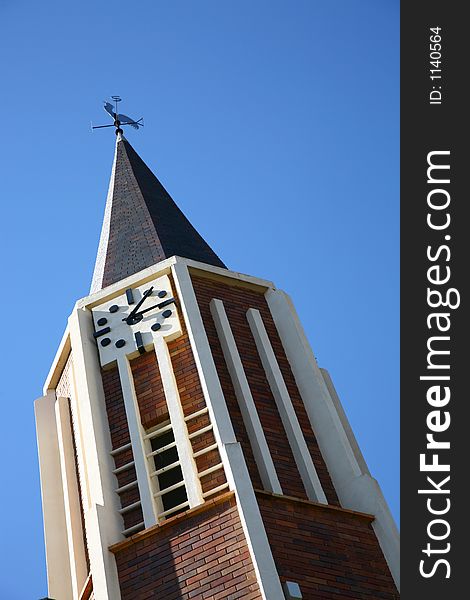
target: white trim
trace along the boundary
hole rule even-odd
[[[143,437],[145,433],[141,424],[140,413],[138,405],[130,363],[127,356],[120,354],[117,360],[118,368],[125,408],[129,432],[131,442],[140,497],[142,505],[142,511],[146,529],[157,523],[155,502],[153,500],[152,486],[150,478],[150,473],[149,464],[147,458],[147,451],[146,443]]]
[[[120,453],[132,448],[132,446],[131,442],[129,442],[115,449],[110,452],[111,456],[115,457],[116,456]]]
[[[187,266],[179,258],[172,268],[173,275],[192,348],[205,399],[207,405],[226,475],[231,489],[235,491],[238,509],[242,526],[256,574],[263,600],[284,600],[284,596],[266,533],[240,444],[237,443],[201,316]]]
[[[54,389],[67,362],[71,347],[70,344],[69,327],[67,325],[60,342],[43,387],[43,394],[46,395],[49,389]]]
[[[172,431],[172,425],[173,424],[169,423],[163,427],[159,427],[150,432],[143,435],[144,439],[149,440],[154,439],[152,438],[158,437],[168,431]],[[152,453],[148,453],[147,456],[148,456]]]
[[[118,495],[125,492],[138,486],[138,484],[137,480],[127,484],[120,487],[115,490]]]
[[[371,475],[368,466],[362,453],[340,400],[330,375],[326,369],[321,368],[319,369],[333,403],[346,435],[352,450],[360,469],[363,474]]]
[[[199,473],[200,478],[202,478],[214,472],[223,468],[223,462],[221,462],[217,464],[204,470]]]
[[[151,472],[151,477],[153,477],[158,476],[171,470],[177,467],[181,467],[181,463],[180,460],[178,460],[174,462],[157,470],[155,470]]]
[[[115,492],[116,480],[112,472],[114,462],[110,454],[112,449],[99,361],[93,336],[92,312],[79,308],[73,312],[69,319],[70,336],[73,358],[73,369],[80,427],[83,437],[83,462],[88,506],[84,506],[85,523],[93,582],[96,598],[121,598],[117,570],[114,556],[108,551],[108,547],[122,539],[121,529],[122,520],[118,512],[119,506],[119,499]]]
[[[208,425],[189,434],[189,439],[191,440],[209,431],[213,431],[214,427],[212,423]]]
[[[112,473],[116,475],[129,469],[135,466],[135,461],[133,460],[129,462],[114,469],[113,469]]]
[[[176,441],[174,441],[162,447],[152,451],[152,452],[147,453],[147,458],[149,458],[157,455],[167,451],[174,447],[176,447]]]
[[[203,271],[226,278],[238,281],[244,284],[248,284],[256,286],[263,289],[274,288],[274,284],[270,281],[263,279],[217,267],[193,260],[177,256],[172,256],[156,264],[146,268],[134,274],[78,300],[76,304],[76,308],[91,308],[113,298],[121,293],[123,289],[144,283],[151,280],[155,277],[169,273],[173,265],[177,264],[187,268],[188,267],[199,271]]]
[[[86,581],[88,574],[85,554],[80,503],[80,498],[75,459],[75,453],[73,443],[69,401],[67,397],[58,397],[55,404],[55,411],[62,478],[64,503],[65,507],[66,526],[68,541],[68,552],[70,563],[73,599],[78,600],[80,591]]]
[[[205,407],[204,408],[197,411],[186,416],[184,420],[187,422],[193,419],[208,413],[208,409],[209,408]]]
[[[240,281],[241,282],[251,284],[263,288],[274,288],[273,282],[260,278],[238,272],[235,272],[222,267],[218,267],[187,258],[176,256],[176,263],[184,264],[189,268],[214,274],[223,277],[224,279],[228,278]]]
[[[279,334],[321,451],[342,506],[349,509],[375,515],[373,527],[397,587],[399,588],[400,569],[399,554],[399,534],[393,518],[377,482],[362,468],[334,402],[325,383],[294,307],[288,295],[278,290],[269,290],[265,295]]]
[[[272,458],[243,366],[223,302],[218,299],[212,299],[210,305],[211,312],[224,355],[247,432],[264,489],[279,494],[283,493]]]
[[[114,157],[108,191],[99,243],[95,263],[90,291],[91,294],[101,289],[102,285],[109,241],[109,235],[113,202],[114,188],[117,157],[117,152],[119,140],[117,136],[116,140]]]
[[[320,503],[327,504],[327,500],[300,426],[285,383],[259,311],[255,309],[248,309],[247,318],[264,369],[293,454],[306,491],[309,499]]]
[[[155,498],[156,497],[161,497],[167,493],[171,492],[185,485],[185,482],[183,478],[182,480],[174,484],[173,485],[158,491],[154,493]],[[163,512],[162,513],[158,516],[162,516]]]
[[[224,445],[224,452],[230,467],[227,473],[231,489],[235,491],[238,511],[254,567],[263,600],[285,600],[281,584],[257,501],[245,461],[240,443]]]
[[[214,450],[218,449],[218,445],[219,444],[215,443],[213,444],[208,446],[198,451],[194,452],[193,457],[197,458],[201,456]]]
[[[142,528],[145,529],[145,525],[143,521],[139,523],[124,530],[122,533],[124,536],[128,536],[128,535],[137,531]]]
[[[76,303],[76,308],[86,308],[91,309],[122,294],[126,288],[140,286],[158,277],[168,274],[171,266],[176,262],[176,257],[173,256],[158,263],[142,270],[121,280],[80,299]]]
[[[127,505],[120,509],[119,508],[119,513],[122,515],[135,509],[141,506],[141,501],[139,500],[131,504]]]
[[[182,311],[187,327],[193,353],[210,418],[219,447],[225,443],[235,443],[236,439],[211,352],[188,270],[185,264],[179,261],[172,267],[172,271]]]
[[[164,518],[183,508],[188,507],[189,509],[189,501],[186,501],[169,509],[161,513],[160,516]]]
[[[48,594],[51,598],[72,598],[72,586],[64,500],[57,430],[55,415],[55,392],[51,390],[45,395],[34,402],[39,460],[45,543],[47,570]]]
[[[216,493],[225,489],[229,488],[229,483],[227,482],[225,483],[220,485],[216,487],[212,488],[203,494],[204,499],[205,499]]]
[[[188,432],[176,382],[166,340],[160,335],[153,334],[153,339],[154,347],[165,397],[178,453],[179,460],[186,488],[188,500],[191,508],[197,506],[203,502],[201,485],[197,473],[197,468],[196,463],[193,457],[192,445],[188,436]]]

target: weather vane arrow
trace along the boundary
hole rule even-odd
[[[114,105],[110,102],[104,100],[104,109],[114,120],[113,124],[95,126],[91,126],[92,130],[100,128],[115,127],[116,129],[115,134],[124,133],[120,126],[129,125],[135,129],[138,129],[144,125],[143,121],[143,117],[137,120],[131,118],[124,114],[118,113],[118,104],[122,99],[118,96],[112,96],[112,100],[114,101]]]

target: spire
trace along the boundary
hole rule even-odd
[[[172,199],[160,182],[138,155],[121,132],[117,132],[116,149],[99,245],[91,287],[92,293],[174,255],[185,257],[216,266],[225,268],[224,264],[191,224]]]

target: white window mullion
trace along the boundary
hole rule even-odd
[[[148,451],[147,447],[147,443],[144,439],[137,399],[130,365],[126,356],[122,355],[118,358],[118,367],[128,425],[131,442],[140,497],[145,526],[147,528],[153,525],[157,522],[148,462],[147,455]]]
[[[255,309],[248,309],[247,318],[269,384],[277,407],[302,480],[309,499],[320,503],[327,504],[327,500],[308,448],[278,363],[259,311]]]
[[[154,334],[153,338],[155,351],[171,423],[187,493],[188,501],[191,508],[201,504],[203,501],[202,491],[193,454],[192,446],[189,438],[184,415],[169,353],[167,344],[161,335]]]
[[[223,302],[218,299],[212,299],[210,307],[224,356],[235,391],[242,416],[262,482],[265,490],[282,495],[282,490],[259,417],[238,350]]]
[[[65,506],[66,526],[69,545],[69,553],[72,579],[73,597],[78,599],[80,590],[84,583],[88,574],[88,569],[86,564],[79,491],[75,459],[69,403],[69,399],[64,397],[58,397],[55,404],[55,412],[58,434],[59,450]]]

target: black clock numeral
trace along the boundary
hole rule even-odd
[[[125,344],[126,343],[124,339],[120,339],[115,342],[115,346],[118,348],[122,348]]]
[[[113,305],[109,308],[109,312],[114,313],[118,311],[119,310],[119,306],[117,305]]]
[[[136,344],[140,354],[144,354],[145,353],[145,349],[144,346],[141,332],[137,331],[139,332],[135,332],[135,338]]]
[[[103,338],[100,343],[104,347],[108,346],[111,342],[110,338]]]
[[[167,318],[171,316],[172,312],[171,310],[165,310],[164,312],[163,310],[162,316],[165,318]]]
[[[130,305],[135,303],[134,295],[133,290],[134,289],[130,288],[126,290],[126,295],[128,304]]]
[[[110,327],[106,327],[104,328],[99,330],[95,332],[94,333],[93,335],[95,339],[110,332],[111,331]]]
[[[106,325],[107,321],[107,319],[103,317],[99,319],[98,319],[97,323],[99,326],[103,326]]]
[[[158,323],[154,323],[151,327],[152,330],[155,331],[159,331],[157,330],[161,329],[161,324],[157,322]]]
[[[167,291],[163,290],[158,292],[158,297],[161,298],[165,297],[167,295]]]

